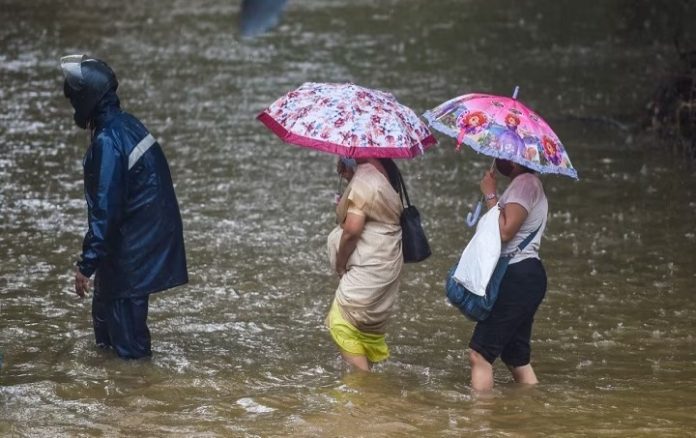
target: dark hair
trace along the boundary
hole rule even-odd
[[[520,165],[525,173],[538,173],[535,170],[525,166],[521,165]]]
[[[389,158],[378,158],[379,161],[385,169],[387,173],[389,182],[397,193],[401,194],[401,175],[399,170],[397,166],[393,160]]]

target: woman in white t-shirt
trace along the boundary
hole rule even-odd
[[[502,244],[502,254],[512,253],[523,240],[532,233],[537,232],[530,243],[511,260],[501,284],[498,297],[488,319],[477,323],[470,342],[471,384],[476,391],[487,391],[493,387],[493,363],[499,355],[510,370],[515,382],[535,385],[538,381],[530,362],[530,340],[534,315],[546,292],[547,281],[546,274],[538,253],[548,214],[548,204],[541,181],[533,171],[516,163],[506,160],[496,159],[496,167],[499,173],[511,180],[509,186],[498,199],[495,173],[489,170],[481,180],[480,187],[485,197],[487,209],[501,205],[500,228]]]

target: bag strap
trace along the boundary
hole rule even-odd
[[[518,245],[517,250],[521,251],[532,241],[540,229],[543,224],[543,220],[541,225],[540,224],[538,228],[531,233]]]
[[[409,207],[411,207],[410,199],[407,192],[406,186],[400,171],[398,171],[398,175],[399,181],[402,191],[399,193],[402,205],[402,207],[404,203],[403,201],[405,196],[406,204]]]
[[[515,256],[523,250],[534,238],[543,225],[543,221],[539,226],[539,227],[527,236],[517,247],[513,252],[506,254],[500,256],[502,257],[507,257],[511,258]]]

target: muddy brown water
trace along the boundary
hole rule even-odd
[[[628,15],[625,1],[579,3],[547,0],[524,6],[510,0],[488,2],[404,0],[372,1],[292,0],[279,29],[254,40],[240,40],[235,33],[239,2],[3,0],[0,16],[0,265],[0,436],[453,436],[686,436],[696,434],[695,248],[696,178],[693,171],[638,132],[619,129],[611,119],[630,124],[652,91],[654,77],[670,62],[670,43],[650,36],[659,19]],[[306,81],[345,81],[388,90],[420,113],[455,95],[473,91],[507,94],[519,83],[521,99],[546,117],[564,142],[581,177],[580,183],[553,176],[543,177],[550,203],[550,219],[541,252],[550,278],[547,296],[538,314],[533,338],[534,364],[542,384],[532,389],[516,387],[500,363],[496,367],[496,388],[490,398],[471,397],[465,348],[473,326],[444,302],[443,277],[471,235],[463,220],[477,193],[478,181],[489,160],[469,151],[458,153],[446,137],[426,156],[400,164],[427,227],[434,253],[426,262],[405,267],[398,309],[387,334],[393,357],[369,375],[347,373],[322,325],[337,282],[325,262],[325,238],[333,224],[334,163],[332,157],[282,144],[253,117],[282,93]],[[154,354],[150,361],[124,362],[93,347],[89,301],[77,299],[71,291],[72,270],[86,225],[80,166],[88,137],[74,126],[61,87],[59,56],[84,51],[109,61],[120,77],[123,107],[142,118],[166,149],[184,218],[191,284],[152,298],[150,317]]]

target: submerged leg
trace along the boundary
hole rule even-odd
[[[101,348],[107,348],[111,346],[111,342],[108,330],[107,320],[108,312],[108,302],[103,301],[96,290],[92,298],[92,318],[96,344]]]
[[[370,364],[366,356],[349,354],[342,351],[341,350],[341,354],[344,361],[353,367],[358,369],[358,370],[370,372]]]
[[[510,370],[516,383],[534,385],[539,383],[531,364],[527,364],[522,366],[514,367],[507,365]]]
[[[113,300],[112,307],[107,321],[109,325],[109,331],[113,347],[121,358],[128,359],[136,359],[151,356],[151,347],[150,334],[147,325],[148,303],[148,296],[142,298],[122,299]]]
[[[511,340],[506,346],[501,355],[501,358],[511,372],[516,383],[527,384],[537,384],[538,380],[530,363],[531,357],[531,347],[530,343],[533,319],[531,316],[530,319],[521,325]]]
[[[474,390],[480,392],[485,392],[490,391],[493,387],[493,366],[478,352],[473,349],[469,351],[469,356],[471,367],[471,385]]]

